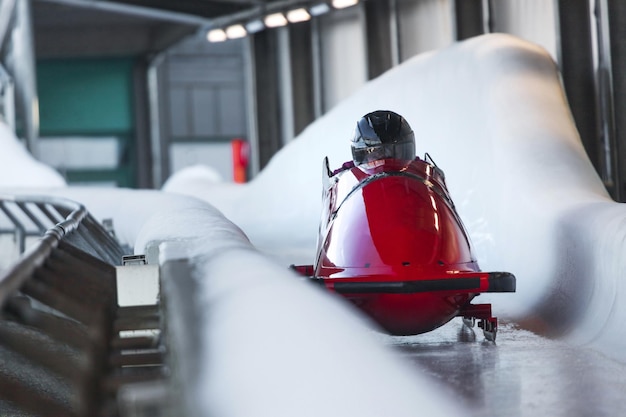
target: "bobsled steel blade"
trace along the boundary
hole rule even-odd
[[[463,317],[463,323],[470,328],[474,326],[476,319],[479,320],[478,326],[483,329],[483,332],[486,339],[490,341],[495,342],[498,326],[498,319],[492,316],[491,304],[467,304],[458,312],[457,316]]]

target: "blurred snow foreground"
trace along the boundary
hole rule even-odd
[[[267,415],[451,416],[464,414],[453,406],[442,389],[379,345],[366,322],[349,308],[323,292],[304,284],[285,268],[288,263],[313,262],[320,206],[322,158],[327,155],[335,166],[350,158],[349,141],[358,118],[375,109],[391,109],[405,116],[416,133],[418,153],[428,152],[446,173],[451,194],[472,237],[479,262],[484,270],[505,270],[517,274],[518,293],[493,295],[494,312],[551,334],[566,334],[571,342],[592,345],[617,359],[626,360],[620,327],[626,317],[626,306],[619,302],[626,294],[620,275],[626,268],[626,261],[620,256],[626,230],[626,210],[609,198],[583,150],[560,84],[557,69],[547,53],[536,46],[507,35],[484,35],[408,61],[372,81],[313,124],[273,158],[260,175],[246,185],[219,184],[192,174],[193,182],[172,178],[162,192],[61,187],[46,174],[32,181],[39,188],[20,192],[61,195],[83,203],[97,218],[114,218],[117,234],[141,253],[150,245],[161,243],[161,263],[188,257],[200,288],[196,295],[206,310],[200,345],[203,357],[198,366],[197,392],[188,393],[205,402],[212,415],[236,416]],[[7,176],[24,171],[17,165]]]

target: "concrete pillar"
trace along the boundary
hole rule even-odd
[[[398,49],[397,40],[397,25],[395,11],[396,4],[394,0],[381,0],[372,2],[370,1],[364,3],[365,36],[367,60],[367,76],[369,80],[375,78],[389,69],[394,65],[394,48]],[[395,57],[399,54],[396,50]]]
[[[18,124],[21,129],[21,135],[25,140],[28,150],[37,158],[38,154],[37,145],[39,134],[39,112],[36,77],[31,9],[31,0],[20,0],[15,3],[13,23],[9,36],[9,40],[4,60],[8,71],[15,81],[16,109]]]
[[[281,134],[281,120],[279,96],[279,83],[277,78],[278,70],[278,42],[275,30],[266,30],[254,34],[253,45],[253,50],[255,65],[255,91],[258,146],[259,169],[263,168],[274,154],[281,148],[283,142]]]
[[[601,143],[599,137],[595,87],[595,74],[593,62],[592,35],[591,30],[589,0],[558,0],[558,28],[560,36],[559,61],[565,90],[573,116],[583,144],[588,155],[595,168],[600,172],[601,164],[600,155]]]
[[[613,106],[615,143],[616,183],[614,198],[622,202],[626,201],[626,185],[624,181],[626,177],[626,59],[626,3],[622,0],[606,0],[610,38],[610,55],[611,61],[610,70],[612,78],[613,94]]]
[[[485,13],[489,10],[484,10],[484,0],[455,0],[454,4],[456,35],[456,40],[462,40],[481,35],[485,33]]]

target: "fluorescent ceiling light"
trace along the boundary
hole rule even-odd
[[[287,20],[292,23],[302,22],[310,20],[311,17],[309,13],[303,8],[298,8],[300,9],[295,9],[288,12],[287,15]]]
[[[246,25],[246,30],[250,33],[256,33],[264,29],[266,27],[265,26],[262,20],[258,19],[250,21]]]
[[[213,29],[208,32],[207,37],[208,41],[211,42],[221,42],[226,40],[227,36],[223,29]]]
[[[247,32],[243,25],[239,24],[235,24],[237,25],[233,25],[226,28],[226,36],[230,39],[235,39],[245,37],[247,34]]]
[[[332,0],[332,4],[334,8],[339,9],[345,8],[356,5],[358,2],[358,0]]]
[[[285,17],[282,13],[275,13],[269,15],[265,17],[264,22],[267,27],[271,28],[275,27],[284,26],[288,23],[286,18]]]
[[[312,16],[318,16],[326,13],[330,11],[330,8],[327,3],[320,3],[318,4],[313,6],[309,8],[309,11]]]

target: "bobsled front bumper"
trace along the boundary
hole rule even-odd
[[[513,274],[506,272],[492,272],[488,273],[482,272],[474,273],[462,272],[449,277],[421,280],[399,281],[362,281],[356,278],[337,280],[333,279],[312,277],[311,280],[317,282],[338,293],[347,294],[389,293],[394,294],[408,294],[429,292],[450,291],[454,292],[473,293],[516,292],[516,279]]]

